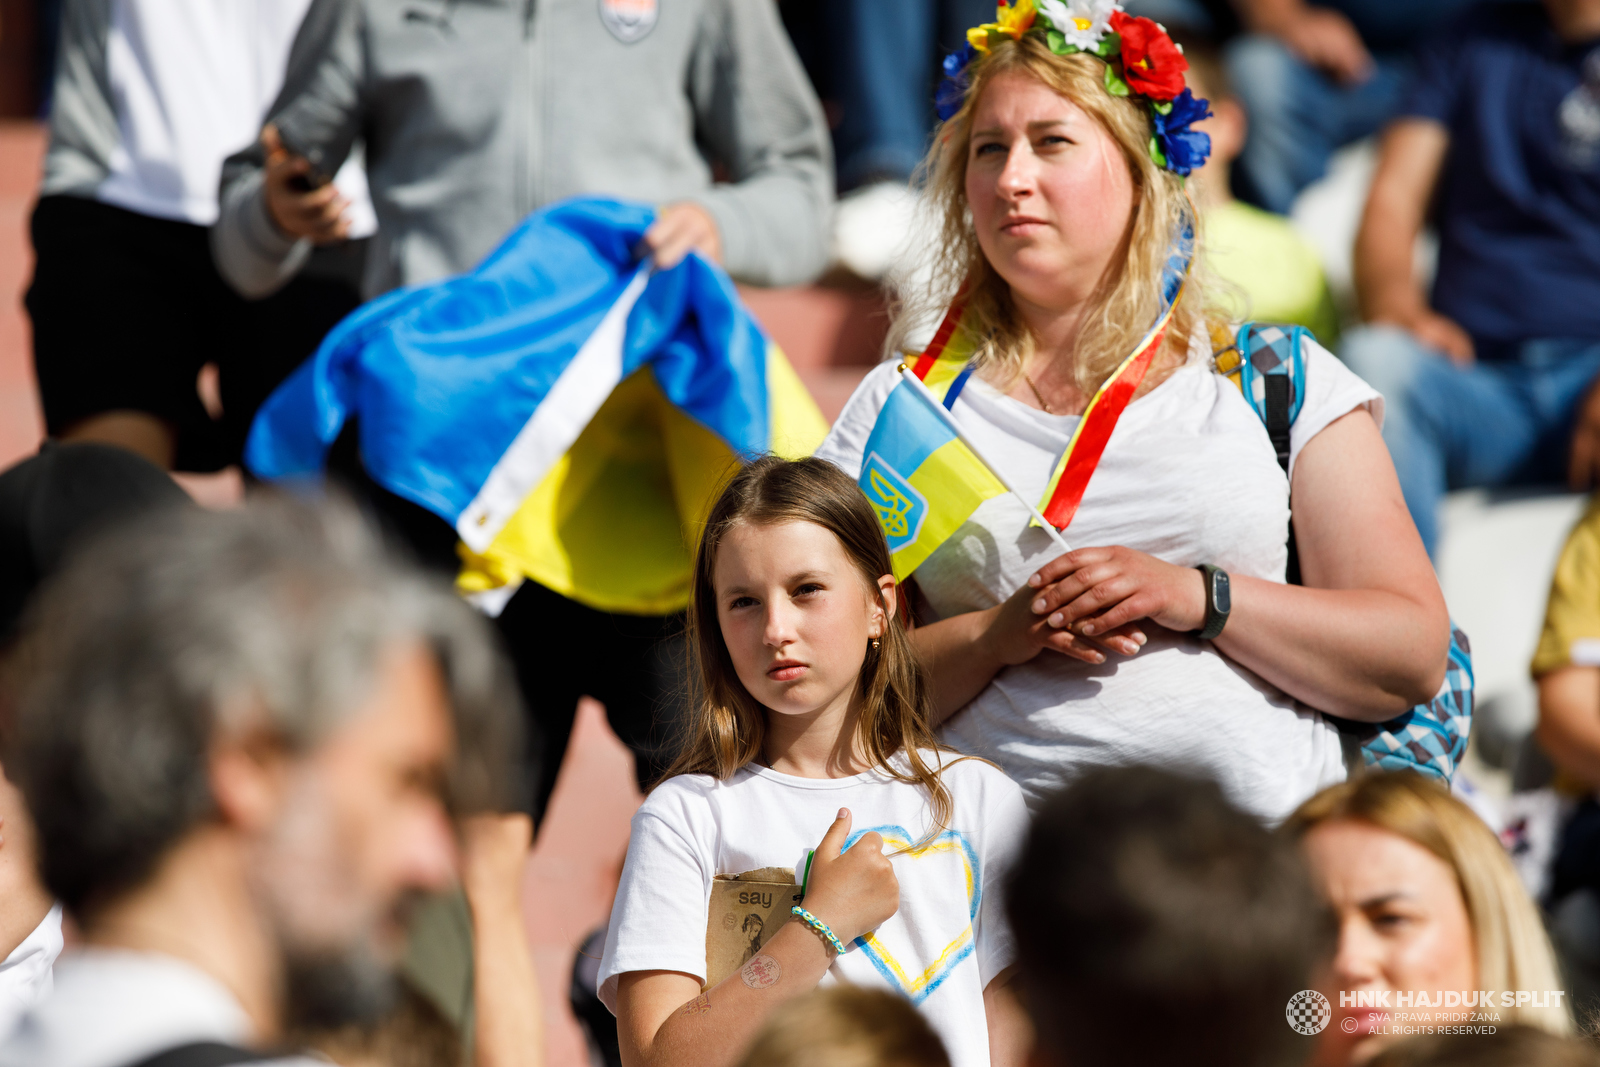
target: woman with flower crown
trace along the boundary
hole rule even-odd
[[[931,387],[943,372],[944,402],[970,442],[1074,547],[1064,553],[1014,494],[990,498],[916,569],[919,649],[930,670],[947,741],[1001,765],[1033,800],[1086,765],[1136,763],[1182,765],[1217,778],[1240,805],[1273,822],[1347,771],[1339,730],[1324,714],[1381,723],[1434,696],[1445,677],[1450,630],[1444,601],[1379,434],[1383,398],[1307,337],[1284,470],[1262,419],[1212,360],[1236,330],[1210,299],[1200,224],[1184,192],[1184,176],[1208,154],[1210,140],[1190,126],[1209,112],[1185,87],[1183,54],[1157,23],[1125,15],[1111,0],[1014,0],[947,62],[935,143],[926,162],[926,200],[942,218],[929,292],[905,296],[890,342],[903,352],[907,335],[955,299],[928,350],[908,361]],[[857,475],[878,413],[900,376],[893,360],[869,373],[818,453]],[[1291,501],[1302,585],[1286,584]]]

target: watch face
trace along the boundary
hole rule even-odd
[[[1231,610],[1231,599],[1229,575],[1225,572],[1217,571],[1213,573],[1212,584],[1212,599],[1216,612],[1220,614],[1228,614]]]

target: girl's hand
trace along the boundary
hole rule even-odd
[[[1051,625],[1034,610],[1033,605],[1039,596],[1039,589],[1032,584],[1037,575],[995,610],[985,635],[992,657],[1003,665],[1009,666],[1028,662],[1046,648],[1086,663],[1101,664],[1106,660],[1102,647],[1126,656],[1134,656],[1146,642],[1146,636],[1139,628],[1130,626],[1113,631],[1109,628],[1099,634],[1094,641]]]
[[[1203,627],[1206,610],[1204,579],[1199,570],[1167,563],[1153,556],[1121,546],[1082,549],[1070,552],[1045,565],[1029,579],[1032,613],[1049,627],[1103,640],[1114,630],[1145,618],[1171,630],[1184,633]]]
[[[849,809],[841,808],[837,819],[825,835],[815,852],[809,885],[804,900],[804,907],[831,928],[840,941],[846,944],[874,929],[897,912],[899,904],[898,882],[889,859],[884,855],[882,837],[875,832],[867,832],[846,851],[841,851],[851,829],[852,817]]]

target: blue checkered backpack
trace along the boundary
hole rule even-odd
[[[1338,727],[1347,747],[1358,747],[1363,764],[1385,770],[1412,770],[1449,782],[1466,750],[1473,707],[1473,677],[1469,644],[1466,635],[1452,622],[1448,670],[1441,689],[1429,703],[1417,705],[1398,717],[1376,725],[1327,716]],[[1213,354],[1215,369],[1235,383],[1265,425],[1283,471],[1289,471],[1290,429],[1303,404],[1306,367],[1302,347],[1307,331],[1301,327],[1247,322]],[[1301,584],[1292,523],[1288,533],[1287,582]]]

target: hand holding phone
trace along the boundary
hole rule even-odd
[[[261,142],[266,152],[266,169],[264,177],[264,194],[269,216],[281,231],[293,237],[308,239],[317,244],[331,243],[348,237],[350,222],[346,215],[349,203],[320,166],[320,152],[301,152],[285,139],[276,125],[268,124],[262,131]]]

